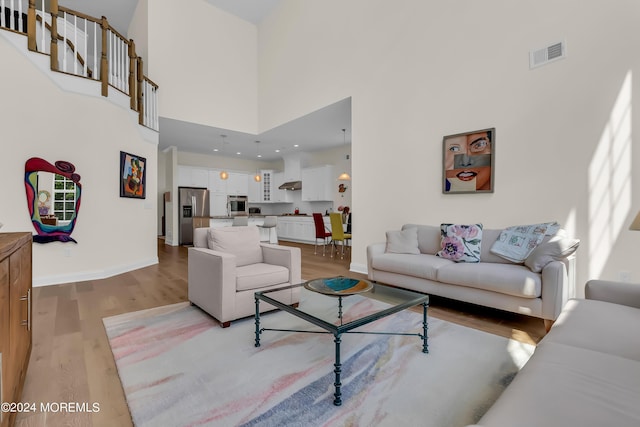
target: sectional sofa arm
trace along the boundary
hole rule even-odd
[[[585,295],[586,299],[598,300],[638,308],[640,308],[640,283],[632,283],[603,280],[590,280],[586,283],[585,290]]]
[[[552,261],[545,266],[541,272],[542,282],[542,291],[541,295],[542,303],[542,318],[552,321],[556,320],[567,301],[575,296],[575,288],[572,276],[568,272],[566,265],[560,261]]]
[[[289,282],[292,284],[298,284],[302,282],[301,275],[301,248],[263,243],[261,243],[263,254],[263,261],[267,264],[283,266],[289,269]]]
[[[368,279],[373,281],[373,273],[372,260],[376,255],[383,254],[386,248],[386,243],[382,242],[383,243],[374,243],[367,246],[367,263]]]

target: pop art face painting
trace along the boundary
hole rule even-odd
[[[447,136],[443,137],[443,193],[447,194],[454,193],[472,193],[493,192],[493,172],[495,141],[495,128],[482,130]]]

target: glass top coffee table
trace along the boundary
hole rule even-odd
[[[391,335],[406,335],[419,337],[422,341],[422,353],[428,353],[427,321],[428,295],[374,283],[366,280],[351,279],[342,276],[332,278],[316,279],[300,284],[255,293],[256,312],[255,317],[255,346],[260,348],[260,336],[265,331],[305,332],[310,333],[325,333],[334,335],[335,351],[335,382],[334,405],[338,406],[342,405],[341,386],[341,363],[340,348],[342,335],[348,333],[361,333]],[[353,331],[357,328],[416,305],[422,305],[423,318],[422,325],[422,333],[409,333],[377,331],[373,332]],[[324,331],[310,331],[290,329],[282,329],[260,328],[260,301],[271,304],[279,309],[302,319],[322,329]],[[330,298],[335,310],[318,310],[310,305],[292,306],[278,300],[278,295],[282,295],[282,291],[295,288],[304,288],[322,295],[326,298]],[[380,309],[360,315],[349,313],[343,313],[343,299],[355,294],[376,299],[385,302]]]

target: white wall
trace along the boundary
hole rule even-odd
[[[137,4],[127,33],[130,39],[134,39],[137,55],[144,60],[145,73],[148,77],[152,75],[149,71],[147,60],[148,58],[148,48],[149,44],[148,31],[148,0],[137,0]]]
[[[78,243],[65,243],[33,244],[33,281],[35,286],[46,284],[62,283],[101,278],[157,262],[156,224],[157,160],[157,133],[151,143],[144,137],[137,122],[136,114],[101,97],[94,97],[64,91],[0,35],[0,56],[3,62],[2,68],[0,114],[3,125],[3,133],[0,142],[0,174],[3,184],[0,220],[4,225],[2,232],[21,231],[34,232],[30,219],[25,195],[24,168],[26,160],[32,157],[40,157],[52,163],[58,160],[66,160],[75,165],[77,173],[81,175],[82,197],[77,222],[72,236]],[[147,158],[147,200],[119,198],[119,172],[120,150]],[[67,78],[85,81],[72,76]]]
[[[148,35],[150,42],[147,63],[150,77],[159,85],[159,109],[163,117],[230,129],[247,133],[257,133],[257,29],[254,25],[216,8],[203,0],[186,0],[179,3],[167,0],[155,0],[148,3]]]
[[[431,2],[412,0],[297,1],[283,0],[278,10],[259,26],[259,128],[265,130],[351,95],[352,99],[353,211],[376,215],[359,215],[354,230],[352,267],[360,268],[366,264],[366,245],[384,239],[384,231],[399,228],[403,223],[480,222],[492,228],[557,219],[582,241],[578,254],[578,286],[593,277],[618,278],[620,270],[630,271],[632,280],[640,281],[640,269],[635,251],[640,234],[627,231],[628,225],[640,206],[639,152],[631,150],[632,134],[602,137],[607,129],[618,129],[621,123],[614,107],[620,93],[628,108],[639,94],[634,84],[623,90],[626,75],[640,76],[640,34],[637,30],[640,3],[632,0],[593,2],[545,0],[525,3],[504,0]],[[441,195],[442,136],[489,127],[496,127],[495,193],[491,194],[463,195]],[[535,70],[529,70],[528,51],[565,39],[569,57]],[[634,130],[640,125],[637,109],[623,109],[628,119],[623,125]],[[595,177],[606,163],[614,166]],[[603,191],[596,185],[606,181]],[[606,144],[618,141],[612,149]]]

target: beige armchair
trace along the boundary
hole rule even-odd
[[[228,327],[231,321],[256,314],[254,292],[301,283],[301,253],[299,248],[276,245],[260,242],[260,234],[257,226],[240,226],[219,228],[198,228],[194,230],[194,247],[188,248],[188,297],[190,302],[208,313],[219,321],[223,327]],[[283,290],[277,299],[293,305],[299,302],[300,288]],[[260,302],[260,312],[276,309],[271,305]]]

